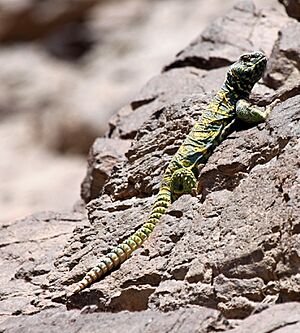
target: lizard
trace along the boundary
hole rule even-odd
[[[76,285],[71,294],[76,294],[125,261],[136,249],[140,247],[149,236],[162,216],[167,210],[171,203],[184,194],[194,194],[197,186],[197,179],[202,168],[213,151],[230,133],[237,119],[253,124],[265,121],[272,108],[261,109],[249,103],[248,99],[254,85],[262,76],[267,63],[267,57],[260,51],[242,54],[239,59],[229,67],[223,84],[210,103],[202,112],[200,120],[196,121],[192,129],[169,163],[163,175],[159,190],[147,221],[136,231],[124,241],[115,247],[94,266]]]

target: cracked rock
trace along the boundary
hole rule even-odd
[[[289,87],[295,86],[299,83],[300,59],[300,42],[298,37],[300,33],[300,23],[296,21],[290,21],[279,33],[279,37],[274,46],[270,60],[269,59],[267,70],[264,77],[265,80],[270,87],[277,89],[284,86]]]
[[[98,138],[92,146],[89,153],[88,162],[88,166],[87,173],[83,182],[81,185],[81,196],[83,200],[87,203],[100,195],[106,181],[109,177],[114,166],[125,158],[124,154],[127,152],[130,146],[131,142],[130,140],[113,139],[105,138]]]

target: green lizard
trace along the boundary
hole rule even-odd
[[[230,66],[224,83],[211,102],[203,112],[200,121],[196,122],[193,128],[170,162],[163,176],[159,192],[157,196],[148,219],[137,231],[124,241],[111,250],[106,256],[102,258],[96,266],[90,270],[80,282],[76,284],[73,294],[77,293],[91,284],[109,271],[123,263],[149,236],[158,222],[160,218],[166,211],[169,205],[183,194],[192,194],[197,186],[197,180],[200,171],[211,154],[214,148],[222,142],[232,129],[233,125],[237,119],[250,123],[258,123],[265,120],[270,110],[264,111],[251,105],[247,100],[252,89],[255,83],[261,78],[266,66],[267,60],[264,54],[260,52],[253,52],[242,55],[239,60]]]

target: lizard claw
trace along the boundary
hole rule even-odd
[[[276,106],[280,103],[281,103],[281,100],[278,98],[276,98],[268,107],[267,105],[266,112],[267,116],[269,116],[269,115]]]
[[[197,188],[192,188],[191,193],[192,196],[195,197],[198,195]]]
[[[272,109],[280,103],[281,103],[281,100],[278,98],[277,98],[268,106],[272,108]]]

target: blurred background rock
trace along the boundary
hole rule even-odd
[[[69,209],[79,197],[80,185],[85,173],[87,152],[94,139],[107,131],[109,118],[138,92],[140,88],[194,38],[201,32],[208,23],[231,7],[235,1],[210,0],[27,0],[0,0],[0,185],[0,220],[5,223],[39,210],[60,210]],[[255,0],[257,5],[269,3],[279,6],[275,0]]]

